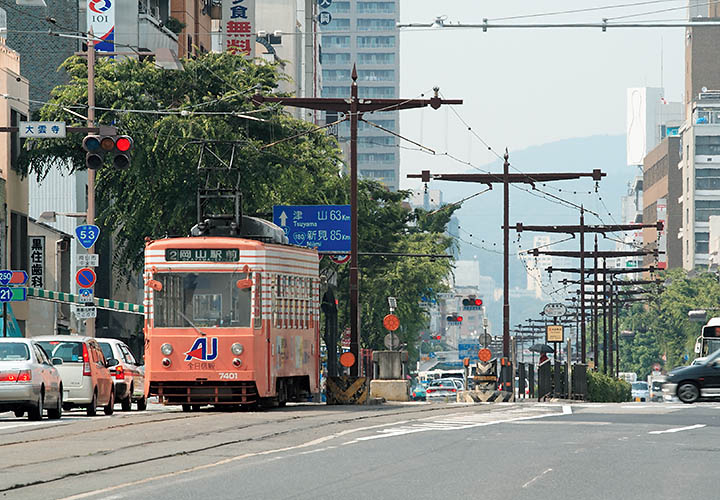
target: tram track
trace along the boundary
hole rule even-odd
[[[119,463],[60,474],[56,476],[32,481],[20,482],[4,487],[0,487],[0,493],[15,491],[34,486],[49,484],[66,479],[110,471],[132,466],[146,464],[178,457],[193,455],[229,446],[260,441],[324,428],[330,425],[345,425],[384,417],[420,415],[460,409],[461,407],[450,408],[446,406],[439,406],[397,410],[381,411],[328,422],[326,418],[346,414],[346,412],[323,413],[317,416],[327,417],[321,422],[263,433],[259,435],[226,440],[210,445],[187,448],[134,460],[126,460]],[[69,460],[93,457],[105,457],[141,446],[145,448],[170,442],[177,442],[177,439],[166,438],[100,451],[86,455],[72,455],[60,458],[60,460]],[[299,415],[288,418],[255,423],[240,427],[226,427],[203,434],[206,436],[220,434],[235,430],[246,430],[266,425],[274,425],[297,421],[308,421],[308,415]],[[14,463],[12,468],[42,465],[52,461],[38,461],[34,463]],[[161,419],[117,426],[114,428],[154,422],[161,423]],[[113,427],[107,427],[96,431],[110,431]],[[58,437],[71,437],[75,434],[66,434]],[[208,416],[208,413],[201,413],[196,416]],[[163,420],[180,420],[181,418]],[[196,415],[188,415],[188,419]],[[52,462],[59,460],[55,458]]]

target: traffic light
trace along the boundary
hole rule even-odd
[[[468,296],[462,300],[462,303],[464,307],[478,307],[482,306],[483,302],[481,298],[477,298],[474,296]]]
[[[127,136],[105,135],[88,135],[83,140],[82,146],[86,153],[86,167],[94,171],[103,166],[106,153],[113,153],[113,167],[120,169],[124,169],[130,166],[130,156],[133,145],[133,141],[131,137]]]
[[[463,322],[463,317],[457,314],[458,313],[452,313],[454,314],[446,316],[446,321],[449,323],[455,323],[459,324]]]

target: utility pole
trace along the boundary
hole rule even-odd
[[[662,230],[664,226],[662,221],[652,224],[624,224],[590,225],[584,225],[584,208],[580,209],[580,225],[525,225],[518,222],[513,228],[519,233],[525,231],[560,233],[573,235],[579,232],[580,238],[580,250],[579,254],[580,262],[580,279],[584,284],[585,276],[585,258],[590,257],[584,248],[584,233],[592,233],[596,234],[595,247],[593,254],[595,271],[595,281],[597,281],[598,258],[597,239],[597,234],[606,234],[612,232],[632,231],[646,227]],[[586,364],[586,309],[581,307],[581,363]],[[595,319],[594,324],[594,344],[597,344],[597,311],[594,310]],[[584,303],[585,286],[581,285],[581,303]],[[563,255],[563,253],[557,253],[543,252],[544,255]],[[529,252],[536,256],[540,254],[536,248]]]
[[[504,187],[503,214],[503,239],[504,243],[503,266],[504,277],[503,298],[503,357],[510,358],[510,321],[509,288],[509,184],[521,183],[533,185],[537,183],[564,180],[573,180],[585,177],[591,177],[594,181],[599,181],[608,174],[596,169],[591,172],[575,173],[509,173],[509,155],[506,149],[504,156],[503,174],[432,174],[427,170],[422,171],[421,174],[408,174],[407,178],[421,178],[423,182],[427,182],[431,179],[445,181],[478,183],[490,185],[502,183]]]
[[[92,129],[95,125],[95,39],[92,28],[89,29],[87,43],[88,91],[88,106],[87,127]],[[90,225],[94,225],[95,209],[95,182],[96,172],[92,169],[87,169],[88,178],[87,183],[88,190],[86,223]],[[87,318],[85,323],[87,336],[95,337],[95,318]],[[94,245],[87,250],[91,255],[94,251]]]
[[[350,99],[342,98],[303,98],[254,96],[253,101],[257,104],[268,102],[281,104],[285,106],[344,113],[350,121],[350,128],[351,240],[349,289],[350,301],[350,324],[351,332],[350,351],[354,357],[354,363],[350,368],[350,376],[360,376],[359,363],[359,343],[360,321],[359,298],[359,249],[358,226],[358,183],[357,150],[358,120],[362,120],[363,113],[386,111],[396,111],[430,106],[436,110],[442,105],[451,105],[462,104],[463,100],[440,100],[438,87],[434,88],[435,94],[431,99],[359,99],[357,82],[358,76],[356,67],[354,64],[351,75],[352,81]]]

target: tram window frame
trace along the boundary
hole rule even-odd
[[[254,328],[258,329],[262,327],[262,321],[263,317],[262,312],[262,275],[259,273],[254,273],[254,279],[255,289],[253,298],[255,302],[254,305],[253,318]]]

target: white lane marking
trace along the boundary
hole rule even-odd
[[[690,426],[669,429],[660,431],[651,431],[647,434],[657,434],[670,433],[674,433],[682,431],[698,429],[701,428],[706,427],[706,424],[698,424]]]
[[[567,415],[568,414],[572,414],[572,409],[570,405],[564,405],[562,406],[563,414]]]
[[[208,464],[193,467],[181,470],[130,482],[123,483],[113,486],[65,497],[58,500],[77,500],[118,490],[147,483],[158,480],[207,469],[213,468],[237,461],[257,456],[263,456],[300,449],[312,446],[349,434],[362,431],[375,429],[392,425],[406,423],[409,421],[401,421],[397,422],[363,427],[343,431],[319,438],[294,446],[269,450],[261,452],[248,453],[232,457]]]
[[[552,471],[554,469],[550,468],[549,468],[543,472],[529,481],[525,483],[522,487],[522,488],[526,488],[531,484],[546,474]]]
[[[598,426],[611,425],[611,422],[605,421],[526,421],[524,422],[513,422],[513,424],[518,425],[583,425]]]

